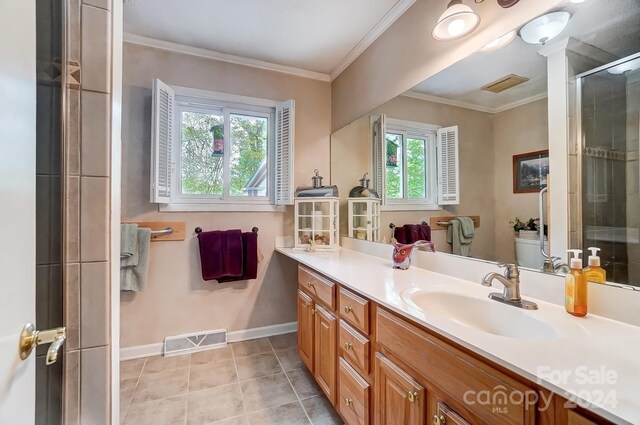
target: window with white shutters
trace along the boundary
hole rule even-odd
[[[151,202],[160,204],[160,211],[267,211],[293,203],[293,190],[294,100],[281,102],[171,86],[155,79],[153,93],[151,179]]]
[[[459,181],[459,165],[458,142],[458,126],[439,128],[437,133],[438,143],[437,149],[438,159],[438,203],[442,205],[460,204]]]

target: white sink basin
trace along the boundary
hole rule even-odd
[[[559,334],[548,324],[533,317],[537,313],[533,311],[527,311],[516,307],[503,304],[494,300],[477,298],[449,292],[431,291],[411,289],[401,294],[403,300],[413,307],[429,315],[437,316],[460,324],[464,326],[482,331],[487,333],[515,339],[536,340],[557,338]]]

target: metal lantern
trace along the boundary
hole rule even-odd
[[[372,241],[379,241],[380,235],[380,199],[369,197],[361,197],[357,198],[348,198],[348,215],[349,219],[348,228],[348,236],[358,239]]]
[[[315,169],[315,175],[312,179],[312,187],[299,187],[296,191],[296,196],[294,200],[295,210],[295,222],[294,249],[326,251],[334,251],[339,249],[338,225],[339,221],[339,200],[337,186],[322,186],[322,178]]]

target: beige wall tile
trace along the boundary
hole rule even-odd
[[[109,344],[109,324],[110,320],[109,307],[109,262],[97,262],[95,263],[81,263],[81,343],[82,347],[92,347]]]
[[[80,263],[66,264],[65,300],[64,309],[65,318],[64,323],[67,329],[67,337],[64,346],[68,352],[80,348]]]
[[[80,222],[81,259],[83,262],[96,261],[107,261],[109,258],[108,246],[109,248],[109,202],[108,198],[109,192],[108,187],[109,179],[101,177],[81,177],[81,183]]]
[[[68,48],[67,55],[69,61],[80,63],[81,51],[81,0],[67,0],[68,10],[67,9],[68,16]]]
[[[111,41],[110,21],[111,17],[109,11],[86,5],[82,5],[82,14],[81,25],[82,29],[81,54],[82,78],[82,89],[106,93],[110,93],[110,69],[111,63],[110,59]]]
[[[66,220],[64,248],[66,253],[65,260],[69,263],[78,262],[80,259],[80,177],[71,176],[67,178],[66,199]]]
[[[81,162],[82,175],[87,176],[109,176],[110,158],[110,133],[109,129],[110,121],[110,112],[109,107],[110,97],[108,94],[83,91],[81,97],[82,123]]]
[[[80,405],[80,373],[81,369],[80,364],[80,351],[70,351],[65,354],[64,363],[65,372],[64,373],[64,419],[63,423],[66,425],[80,425],[79,421],[80,417],[79,413]]]
[[[83,4],[85,4],[93,6],[104,9],[109,10],[111,9],[111,0],[82,0]]]
[[[110,385],[109,346],[100,347],[82,350],[81,355],[82,366],[81,371],[80,392],[81,396],[80,421],[81,425],[106,425],[110,423]]]
[[[80,91],[72,89],[67,90],[68,108],[66,127],[66,147],[67,175],[80,175]]]

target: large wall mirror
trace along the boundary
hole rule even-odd
[[[502,40],[506,44],[488,46],[435,75],[332,134],[331,141],[331,181],[341,189],[341,234],[388,244],[392,237],[391,224],[397,225],[430,223],[432,239],[438,251],[487,261],[514,262],[533,270],[543,270],[546,254],[563,252],[568,248],[600,248],[601,261],[609,281],[631,289],[640,288],[640,4],[635,0],[588,0],[579,4],[568,1],[548,12],[568,12],[569,22],[559,35],[543,44],[526,43],[520,27]],[[349,208],[349,195],[366,172],[372,192],[384,199],[368,209],[380,215],[374,219]],[[548,185],[548,192],[562,190],[568,204],[558,213],[552,213],[548,196],[539,192]],[[566,129],[566,147],[549,146],[559,136],[550,134],[563,125]],[[548,271],[562,271],[566,256],[546,263]],[[562,67],[551,63],[551,55],[563,51]],[[558,99],[566,103],[557,115]],[[459,217],[456,228],[446,222]],[[377,229],[366,228],[373,222]]]

